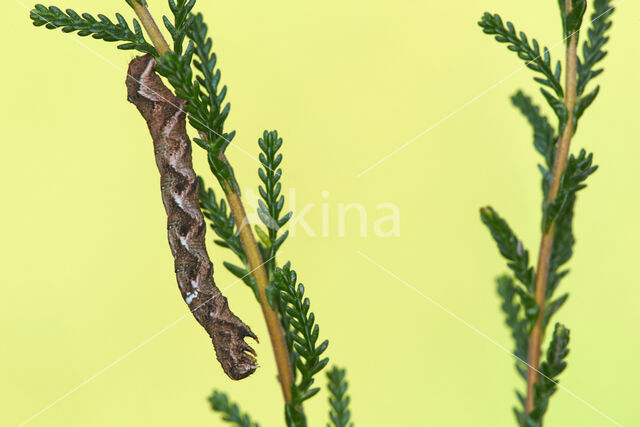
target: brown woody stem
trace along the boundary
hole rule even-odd
[[[259,250],[243,205],[237,190],[237,184],[226,182],[224,191],[240,236],[243,247],[248,258],[252,274],[258,286],[259,294],[259,300],[269,333],[275,357],[284,398],[286,402],[292,402],[291,385],[293,381],[293,375],[287,347],[282,328],[277,314],[268,303],[266,296],[266,291],[269,281],[262,257]],[[164,55],[169,52],[170,48],[146,6],[140,4],[133,0],[132,4],[135,11],[160,56]],[[220,153],[220,157],[224,159],[224,154]]]
[[[535,300],[539,307],[538,318],[529,338],[528,355],[527,395],[525,409],[528,414],[534,409],[534,386],[539,380],[539,368],[543,335],[543,323],[550,258],[553,245],[555,223],[552,222],[546,233],[543,226],[543,234],[540,246],[535,283]],[[551,183],[546,203],[548,207],[557,196],[562,176],[566,168],[574,127],[573,122],[574,110],[576,103],[577,79],[577,44],[578,34],[576,30],[570,37],[566,52],[566,69],[565,100],[564,104],[568,112],[568,120],[558,144],[552,175]],[[565,0],[565,14],[569,14],[572,9],[571,0]]]
[[[280,321],[277,314],[271,307],[266,296],[266,291],[269,281],[262,257],[257,246],[256,241],[242,203],[238,193],[233,190],[235,186],[228,183],[224,190],[246,254],[249,261],[250,268],[256,281],[258,288],[259,300],[270,337],[275,357],[283,393],[286,402],[291,402],[292,398],[291,391],[291,385],[293,381],[293,376],[288,351]]]

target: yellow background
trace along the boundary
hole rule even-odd
[[[262,129],[278,129],[285,141],[284,187],[296,187],[297,205],[316,204],[306,219],[318,229],[322,202],[330,207],[330,237],[310,237],[301,231],[285,244],[280,260],[291,259],[307,289],[332,361],[348,368],[354,419],[359,426],[512,426],[513,388],[522,386],[513,369],[513,359],[496,345],[513,347],[494,293],[494,278],[506,268],[478,215],[478,207],[490,203],[509,221],[536,258],[540,201],[539,180],[530,129],[507,99],[518,87],[537,97],[531,74],[514,55],[482,33],[475,23],[485,10],[496,11],[553,49],[553,58],[563,57],[557,2],[491,1],[235,1],[199,1],[209,23],[232,106],[228,127],[239,131],[234,144],[255,156]],[[4,3],[0,115],[0,173],[2,197],[0,332],[0,425],[16,425],[62,398],[28,424],[34,426],[222,426],[205,399],[214,387],[222,389],[265,426],[281,425],[282,407],[270,346],[259,309],[247,287],[239,283],[226,291],[233,309],[262,337],[258,350],[261,369],[248,380],[233,383],[222,374],[209,340],[190,315],[173,325],[188,312],[175,284],[151,143],[143,119],[126,99],[124,71],[133,54],[103,42],[32,27],[24,4],[11,0]],[[600,96],[584,117],[573,147],[593,150],[600,169],[579,197],[575,227],[578,238],[570,275],[560,287],[572,295],[556,319],[571,328],[571,355],[560,382],[580,398],[560,390],[550,403],[548,426],[601,426],[614,425],[578,399],[584,400],[623,425],[640,425],[637,407],[639,297],[637,258],[640,239],[638,86],[640,82],[639,2],[626,0],[616,13]],[[384,239],[371,235],[377,203],[394,202],[401,211],[401,237]],[[337,203],[362,203],[369,212],[369,236],[360,238],[355,214],[344,238],[336,236]],[[124,2],[55,0],[60,8],[132,16]],[[227,151],[243,188],[257,187],[256,161],[232,147]],[[360,178],[356,174],[482,93],[478,99]],[[358,250],[495,341],[491,342],[365,259]],[[312,427],[325,425],[327,407],[325,391],[306,406]],[[231,254],[210,245],[220,288],[236,283],[220,264]],[[201,149],[195,148],[196,167],[213,184]],[[164,2],[152,0],[151,8],[156,17],[168,12]]]

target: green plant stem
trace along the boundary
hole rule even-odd
[[[136,0],[132,0],[131,3],[136,14],[140,20],[145,30],[149,36],[157,51],[160,56],[163,56],[171,50],[150,13],[147,7],[141,4]]]
[[[242,244],[248,258],[251,270],[259,289],[259,300],[270,337],[275,357],[281,385],[285,401],[288,403],[292,401],[291,388],[293,376],[289,355],[283,331],[277,314],[270,305],[266,297],[266,291],[269,281],[263,261],[238,191],[236,183],[225,182],[224,191],[238,230]],[[163,56],[171,50],[146,6],[144,6],[133,0],[133,8],[159,54]],[[220,153],[221,160],[226,161],[224,154]]]
[[[538,318],[529,338],[527,386],[526,410],[529,414],[534,408],[534,386],[539,380],[539,369],[543,331],[544,308],[546,299],[546,287],[548,279],[549,263],[553,244],[555,225],[553,221],[547,231],[543,231],[540,247],[535,284],[535,300],[539,307]],[[546,203],[548,207],[557,196],[563,174],[566,168],[574,128],[573,123],[574,110],[576,102],[577,84],[577,42],[578,36],[577,31],[571,35],[566,52],[566,76],[565,99],[564,104],[568,111],[568,120],[558,144],[557,152],[553,168],[551,184]],[[572,0],[565,0],[565,7],[567,16],[572,9]]]

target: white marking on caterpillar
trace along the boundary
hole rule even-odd
[[[180,110],[179,108],[176,112],[169,120],[163,128],[162,132],[162,136],[166,138],[167,137],[168,137],[178,123],[180,117],[183,113],[182,108],[183,105],[180,105]]]
[[[157,62],[153,59],[148,62],[148,63],[145,69],[141,75],[139,79],[140,85],[138,92],[141,96],[145,97],[153,101],[160,101],[161,99],[157,93],[151,89],[148,83],[151,74],[156,63]]]
[[[189,244],[188,239],[184,236],[179,236],[180,243],[181,243],[183,247],[185,247],[188,251],[189,249]]]
[[[198,295],[198,291],[194,291],[193,293],[189,293],[185,294],[188,296],[185,299],[185,300],[187,304],[191,304],[193,301]]]

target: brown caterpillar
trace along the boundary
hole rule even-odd
[[[175,260],[175,271],[181,295],[198,321],[210,335],[219,361],[225,373],[234,380],[245,378],[256,370],[255,352],[243,339],[248,336],[257,340],[251,329],[230,311],[227,300],[220,292],[213,279],[213,266],[208,256],[205,245],[205,222],[199,206],[198,191],[198,182],[192,166],[191,143],[186,131],[186,122],[183,108],[185,101],[174,96],[154,71],[156,62],[150,55],[134,58],[130,63],[126,81],[128,100],[136,106],[147,123],[153,141],[156,163],[161,175],[162,198],[168,218],[167,226],[169,243]]]

